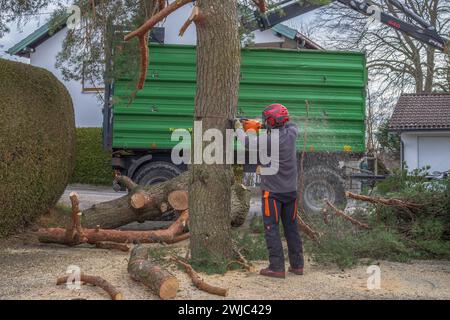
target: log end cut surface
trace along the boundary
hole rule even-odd
[[[174,277],[170,277],[162,283],[159,292],[159,296],[163,299],[171,299],[175,297],[179,288],[179,281]]]

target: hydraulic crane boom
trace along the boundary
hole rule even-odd
[[[385,13],[377,6],[367,1],[349,0],[335,0],[360,13],[367,16],[374,16],[380,22],[413,38],[439,50],[448,53],[448,47],[449,40],[444,38],[438,34],[435,28],[429,23],[401,3],[397,0],[385,0],[390,4],[402,12],[419,25],[417,25],[401,20],[396,17]],[[251,30],[266,30],[271,28],[280,23],[318,8],[324,5],[317,5],[304,2],[301,3],[296,0],[284,0],[277,4],[276,8],[271,9],[264,13],[256,11],[253,16],[244,20],[242,25]]]

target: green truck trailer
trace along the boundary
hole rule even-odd
[[[238,109],[238,116],[247,118],[260,117],[263,108],[272,103],[281,103],[288,107],[293,121],[298,124],[300,131],[297,146],[299,153],[303,153],[302,194],[304,205],[309,211],[318,211],[325,197],[338,204],[344,202],[345,181],[343,175],[342,164],[348,161],[360,159],[365,152],[365,103],[367,75],[365,54],[356,52],[311,50],[257,49],[242,49],[242,57]],[[113,152],[113,167],[141,184],[152,184],[172,178],[187,169],[186,165],[174,165],[171,160],[171,150],[178,143],[171,140],[171,133],[178,128],[190,129],[193,125],[194,102],[196,91],[196,46],[151,44],[151,55],[145,87],[129,100],[135,89],[135,80],[124,77],[115,79],[110,91],[112,107],[104,128],[105,142]]]

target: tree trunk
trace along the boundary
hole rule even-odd
[[[195,119],[202,122],[202,131],[194,126],[194,160],[190,168],[191,181],[189,190],[191,245],[191,252],[193,261],[204,261],[212,264],[232,257],[231,224],[231,199],[233,180],[233,173],[231,165],[223,164],[199,164],[195,162],[196,151],[201,143],[205,148],[205,143],[196,140],[195,136],[202,136],[205,131],[212,128],[220,131],[225,139],[225,130],[230,127],[231,120],[235,117],[238,98],[240,67],[240,45],[238,31],[237,4],[235,0],[197,0],[202,20],[196,21],[197,31],[197,90],[195,106]],[[221,144],[223,148],[225,156],[225,144]]]
[[[148,287],[162,299],[169,299],[175,297],[179,287],[179,280],[169,272],[152,261],[148,259],[148,248],[136,246],[131,252],[128,267],[128,272],[133,279],[142,283]]]
[[[144,222],[150,220],[158,220],[163,213],[161,210],[161,203],[166,203],[168,195],[173,191],[178,190],[188,190],[188,185],[189,173],[187,172],[169,181],[159,184],[141,188],[152,194],[155,200],[154,205],[142,210],[136,210],[131,207],[129,203],[129,194],[118,199],[94,205],[90,208],[83,211],[82,225],[86,228],[95,228],[99,226],[104,229],[112,229],[120,227],[136,221]],[[233,185],[231,213],[233,226],[240,226],[244,221],[248,213],[250,204],[250,192],[244,188],[240,183]]]

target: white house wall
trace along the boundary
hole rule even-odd
[[[64,28],[38,46],[35,51],[30,57],[30,64],[36,66],[44,68],[52,72],[60,81],[64,83],[72,98],[75,112],[75,121],[77,127],[101,127],[103,119],[102,111],[103,105],[101,101],[98,98],[96,93],[82,93],[82,84],[78,81],[65,81],[60,70],[55,67],[56,55],[62,50],[62,44],[67,32],[67,28]]]
[[[193,24],[188,28],[183,37],[179,37],[179,31],[184,23],[191,14],[193,8],[193,4],[187,4],[174,12],[170,15],[167,18],[163,23],[159,24],[159,26],[165,27],[165,44],[175,44],[196,45],[196,31],[195,24]],[[254,37],[253,41],[256,43],[268,43],[281,42],[285,41],[282,38],[275,36],[271,30],[266,30],[262,32],[260,31],[254,31]]]
[[[437,171],[445,171],[450,170],[450,131],[419,131],[417,132],[405,132],[401,134],[401,138],[403,145],[403,160],[410,170],[421,168],[428,165],[431,165],[430,172]]]

